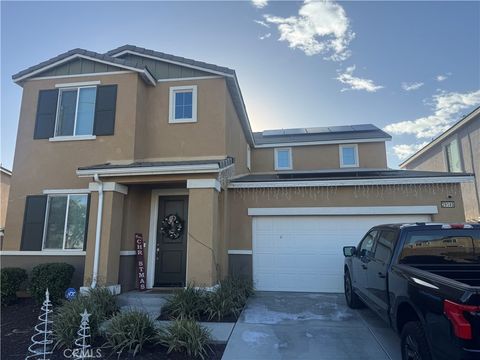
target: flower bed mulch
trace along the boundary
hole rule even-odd
[[[36,304],[32,298],[20,298],[15,303],[1,309],[1,359],[16,360],[24,360],[28,352],[28,347],[31,343],[30,339],[34,332],[34,326],[39,322],[38,318],[40,311],[40,305]],[[160,346],[147,346],[134,358],[130,355],[123,355],[118,359],[153,360],[183,360],[188,359],[185,354],[179,353],[175,353],[167,354],[167,348]],[[210,345],[211,350],[208,359],[215,360],[220,360],[225,349],[225,345],[215,344]],[[62,360],[67,358],[63,354],[63,350],[57,349],[53,354],[48,357],[52,360]],[[111,353],[111,349],[101,349],[102,358],[117,359],[117,355]]]

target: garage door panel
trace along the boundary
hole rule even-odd
[[[380,224],[401,222],[430,221],[430,217],[425,215],[409,215],[387,216],[378,215],[374,216],[295,216],[261,217],[254,218],[253,225],[253,276],[257,290],[273,291],[336,292],[343,292],[343,265],[344,261],[342,247],[348,245],[357,245],[364,234],[372,227]]]

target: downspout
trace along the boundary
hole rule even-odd
[[[102,225],[103,203],[103,182],[99,178],[98,174],[94,174],[94,182],[98,184],[98,196],[97,221],[95,241],[95,246],[94,259],[92,279],[91,286],[92,289],[96,287],[98,278],[98,273],[100,254],[100,245]]]

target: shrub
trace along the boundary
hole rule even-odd
[[[65,302],[62,306],[58,308],[54,317],[53,328],[54,336],[58,345],[68,347],[72,346],[77,336],[77,332],[79,328],[80,320],[80,314],[86,309],[91,315],[89,319],[90,331],[93,340],[99,333],[99,328],[102,323],[118,312],[118,308],[115,297],[107,288],[98,288],[90,290],[86,293],[78,296],[69,302]]]
[[[252,283],[248,280],[240,278],[227,278],[221,281],[217,290],[207,295],[205,312],[209,319],[210,320],[214,319],[219,320],[230,315],[237,317],[240,313],[245,305],[247,300],[254,292]]]
[[[71,282],[75,270],[72,265],[65,263],[46,263],[34,267],[31,274],[30,291],[33,298],[40,304],[44,299],[46,289],[48,288],[50,294],[50,298],[54,303],[58,303],[63,298],[65,290],[67,289]]]
[[[1,305],[7,305],[16,300],[17,298],[16,293],[20,288],[22,284],[27,280],[27,274],[25,270],[20,268],[10,267],[12,268],[5,268],[0,270],[0,278],[1,283],[0,287],[1,299]]]
[[[210,350],[211,350],[208,344],[211,340],[210,334],[209,330],[201,326],[194,320],[184,318],[173,321],[170,325],[165,328],[160,330],[158,334],[158,343],[168,348],[167,352],[170,353],[173,351],[178,352],[186,352],[189,358],[191,357],[195,358],[199,357],[203,359],[207,358]]]
[[[133,356],[134,356],[141,351],[144,344],[155,339],[156,331],[153,321],[146,313],[136,310],[131,310],[114,316],[107,327],[106,335],[107,345],[111,347],[119,356],[124,352],[133,352]]]
[[[194,286],[189,284],[186,288],[175,292],[171,298],[170,298],[165,306],[165,310],[171,317],[176,319],[181,318],[198,319],[203,311],[205,303],[205,298],[204,291],[194,288]]]

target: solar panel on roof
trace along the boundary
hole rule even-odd
[[[311,134],[328,133],[329,131],[328,127],[310,127],[305,129],[307,133]]]
[[[285,134],[283,129],[278,129],[280,130],[266,130],[262,132],[262,135],[265,136],[277,136]]]
[[[350,132],[355,130],[351,127],[353,126],[331,126],[333,127],[329,127],[329,131],[332,132]]]
[[[352,125],[352,128],[356,131],[371,131],[378,130],[378,128],[371,124],[361,124],[357,125]]]
[[[302,128],[298,128],[296,129],[285,129],[284,131],[285,135],[294,135],[303,134],[307,133],[306,129]]]

